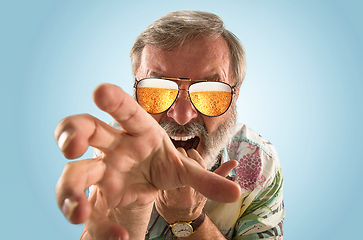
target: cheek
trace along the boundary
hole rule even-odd
[[[219,126],[224,120],[223,115],[219,117],[210,117],[202,116],[203,121],[207,129],[208,133],[213,133]]]
[[[163,118],[161,117],[166,113],[161,113],[163,114],[149,114],[159,123],[161,122],[159,121]]]

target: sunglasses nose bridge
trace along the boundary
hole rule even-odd
[[[178,95],[177,95],[175,100],[168,110],[167,112],[167,116],[174,119],[179,125],[184,125],[191,121],[193,119],[197,118],[198,114],[198,112],[190,100],[189,91],[188,89],[183,89],[179,88]]]
[[[192,104],[189,93],[189,89],[181,88],[179,88],[178,91],[178,93],[175,100],[174,104],[176,104],[176,102],[184,101],[188,101],[190,105],[194,108],[193,104]]]
[[[187,89],[179,89],[179,91],[184,91],[188,93],[189,95],[189,90]]]
[[[178,91],[178,96],[176,97],[179,97],[181,93],[181,92],[185,92],[188,96],[189,99],[189,89],[181,88],[179,88]]]

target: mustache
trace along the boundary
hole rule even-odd
[[[196,122],[188,123],[184,125],[180,125],[175,122],[159,122],[160,125],[168,134],[173,135],[183,134],[190,135],[201,135],[202,137],[206,137],[209,135],[205,125],[201,123]]]

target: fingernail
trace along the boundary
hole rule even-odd
[[[75,208],[77,207],[79,203],[68,198],[66,198],[63,203],[62,207],[62,211],[63,213],[70,222],[73,214]]]
[[[67,131],[65,131],[59,136],[58,141],[58,145],[61,150],[62,151],[63,151],[67,148],[71,141],[75,136],[76,135],[75,132],[71,132],[66,130]]]
[[[121,240],[121,237],[115,234],[111,236],[110,236],[109,240]]]

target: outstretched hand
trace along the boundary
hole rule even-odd
[[[72,159],[81,157],[90,145],[100,150],[102,154],[96,158],[70,162],[65,167],[56,187],[56,197],[59,206],[71,223],[78,223],[87,222],[89,227],[99,224],[104,224],[124,240],[128,238],[127,232],[118,226],[110,224],[106,217],[107,210],[117,207],[141,207],[152,203],[156,198],[159,190],[167,190],[185,186],[190,186],[208,198],[220,202],[234,202],[240,197],[240,190],[238,185],[214,173],[205,170],[199,163],[179,152],[174,146],[166,133],[152,117],[142,109],[134,99],[117,86],[109,84],[102,84],[94,91],[94,101],[99,108],[108,113],[118,122],[122,129],[115,129],[96,118],[86,114],[70,116],[62,120],[55,129],[54,135],[65,157]],[[95,184],[97,191],[88,199],[83,191]],[[93,232],[94,238],[98,240],[97,235],[103,235]]]

